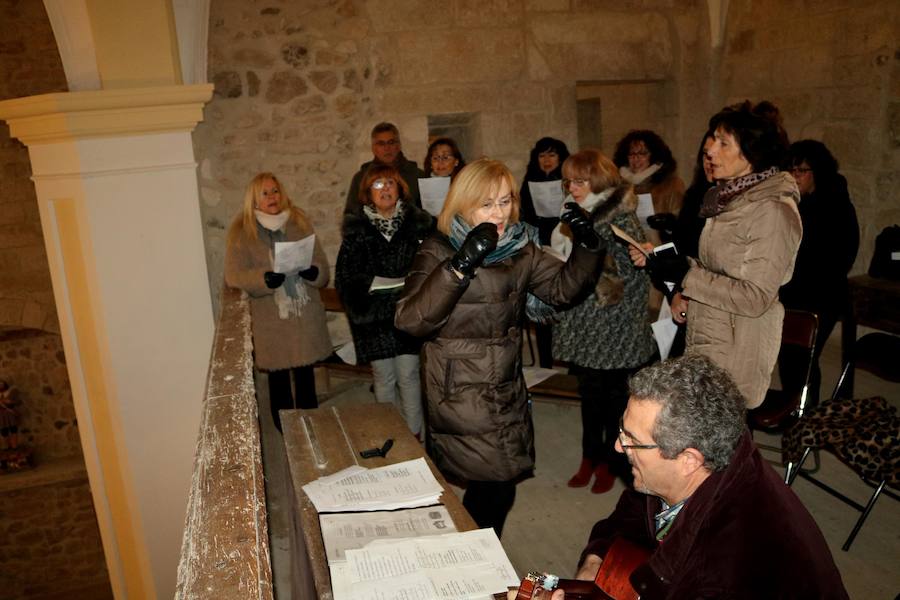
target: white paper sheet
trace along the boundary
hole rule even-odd
[[[405,277],[394,278],[390,278],[378,276],[375,276],[368,290],[370,294],[377,291],[384,291],[401,288],[405,285]]]
[[[419,189],[422,206],[425,210],[434,216],[439,215],[448,192],[451,179],[448,177],[432,177],[430,178],[418,179]]]
[[[445,506],[428,507],[385,512],[321,514],[319,518],[328,564],[344,561],[346,550],[361,548],[378,539],[413,537],[444,534],[457,530]]]
[[[564,196],[561,180],[555,180],[544,182],[528,182],[528,186],[533,202],[536,214],[540,217],[559,217]]]
[[[279,273],[293,273],[298,271],[307,269],[311,266],[314,248],[315,238],[315,233],[300,240],[292,242],[276,242],[273,271]]]
[[[361,471],[343,471],[332,475],[324,480],[320,478],[303,486],[304,490],[319,513],[334,512],[387,510],[427,506],[437,503],[443,489],[434,477],[423,457],[413,460]]]
[[[677,325],[672,319],[671,309],[667,299],[664,297],[660,308],[658,320],[650,325],[657,343],[661,359],[663,361],[667,359],[672,347],[677,331]]]
[[[335,354],[346,364],[355,365],[357,364],[357,358],[354,344],[352,340],[341,345],[335,350]]]
[[[525,379],[526,387],[530,389],[532,387],[538,384],[559,372],[553,369],[537,367],[523,367],[523,374]]]
[[[638,205],[636,209],[636,215],[647,231],[651,229],[647,221],[647,218],[655,213],[651,194],[647,193],[645,194],[638,194]]]
[[[335,600],[366,598],[437,598],[451,600],[489,597],[492,593],[501,592],[520,581],[492,528],[473,531],[398,540],[376,541],[361,549],[346,551],[346,568],[332,568],[333,591]],[[343,580],[336,581],[336,576]]]

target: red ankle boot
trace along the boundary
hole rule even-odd
[[[612,489],[615,481],[615,477],[609,470],[607,463],[598,463],[594,469],[594,482],[591,488],[591,493],[598,494],[604,493]]]
[[[592,461],[586,458],[582,458],[582,460],[578,470],[569,480],[567,484],[570,487],[585,487],[590,481],[594,467]]]

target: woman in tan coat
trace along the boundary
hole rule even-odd
[[[512,174],[501,162],[481,158],[467,166],[455,177],[438,220],[438,232],[424,241],[416,254],[396,310],[395,323],[399,329],[427,339],[422,348],[423,377],[427,402],[427,443],[429,453],[444,474],[467,484],[463,504],[480,527],[493,527],[499,536],[515,497],[516,482],[534,468],[534,440],[532,419],[521,363],[522,325],[527,309],[563,304],[573,301],[585,285],[592,282],[599,259],[600,242],[587,217],[577,206],[560,216],[573,232],[574,248],[566,263],[539,248],[536,228],[518,220],[519,203]]]
[[[763,402],[780,346],[784,309],[778,298],[779,287],[790,280],[802,232],[798,208],[799,192],[793,177],[779,170],[786,152],[786,138],[777,118],[778,110],[768,102],[746,103],[723,109],[710,120],[709,130],[714,132],[714,142],[708,151],[717,185],[706,194],[699,214],[707,219],[699,241],[699,257],[695,259],[679,255],[663,259],[651,259],[647,266],[664,280],[673,282],[687,301],[686,309],[673,315],[676,321],[687,322],[686,354],[694,352],[706,355],[730,373],[746,400],[748,408],[755,408]],[[646,263],[638,250],[629,249],[633,261],[641,267]]]
[[[273,272],[274,243],[297,241],[314,234],[312,226],[304,212],[293,206],[276,177],[270,173],[260,173],[251,180],[245,193],[242,212],[234,219],[228,234],[225,262],[225,280],[227,285],[243,290],[249,296],[255,359],[258,370],[267,371],[272,414],[276,426],[281,432],[281,423],[278,411],[294,407],[317,408],[313,364],[329,356],[333,351],[326,324],[326,315],[317,289],[326,286],[329,276],[329,265],[319,242],[315,240],[311,267],[298,272],[280,273]],[[294,379],[294,396],[291,392],[292,371]]]

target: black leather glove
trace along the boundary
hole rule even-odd
[[[264,278],[266,286],[271,289],[275,289],[282,285],[285,279],[285,274],[273,272],[269,271],[264,273]]]
[[[304,279],[311,281],[315,280],[318,276],[319,272],[318,266],[312,265],[307,269],[298,271],[298,276]]]
[[[646,261],[647,268],[654,276],[666,281],[674,283],[676,288],[680,288],[683,279],[686,275],[690,268],[687,257],[684,255],[668,253],[664,255],[660,256],[651,253]]]
[[[480,266],[485,258],[496,248],[499,237],[496,225],[492,223],[484,222],[473,228],[469,233],[460,248],[450,261],[450,266],[456,271],[469,278],[474,277],[476,268]]]
[[[672,236],[677,224],[677,219],[675,215],[671,213],[659,213],[647,216],[647,222],[651,228],[660,232],[663,237],[670,239]]]
[[[600,249],[600,239],[593,227],[590,217],[576,202],[568,202],[563,206],[568,210],[561,215],[560,220],[570,227],[574,237],[574,241],[589,250],[596,251]]]

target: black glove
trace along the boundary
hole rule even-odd
[[[473,228],[469,233],[460,248],[450,261],[450,266],[456,271],[469,278],[474,277],[475,269],[480,266],[485,258],[496,248],[499,237],[496,225],[492,223],[484,222]]]
[[[651,228],[660,232],[665,238],[671,238],[676,227],[677,219],[675,215],[671,213],[659,213],[648,216],[647,219],[648,224]]]
[[[271,289],[275,289],[282,285],[285,279],[285,274],[273,272],[269,271],[264,273],[264,278],[266,286]]]
[[[318,266],[312,265],[307,269],[298,271],[298,276],[304,279],[311,281],[315,280],[318,276],[319,272]]]
[[[576,202],[568,202],[563,206],[568,210],[560,216],[560,220],[570,227],[574,237],[574,241],[589,250],[596,251],[600,249],[600,239],[593,227],[590,217]]]
[[[651,253],[648,257],[646,265],[648,270],[655,276],[665,281],[674,283],[677,289],[680,287],[683,279],[691,267],[685,255],[669,253],[659,256]]]

